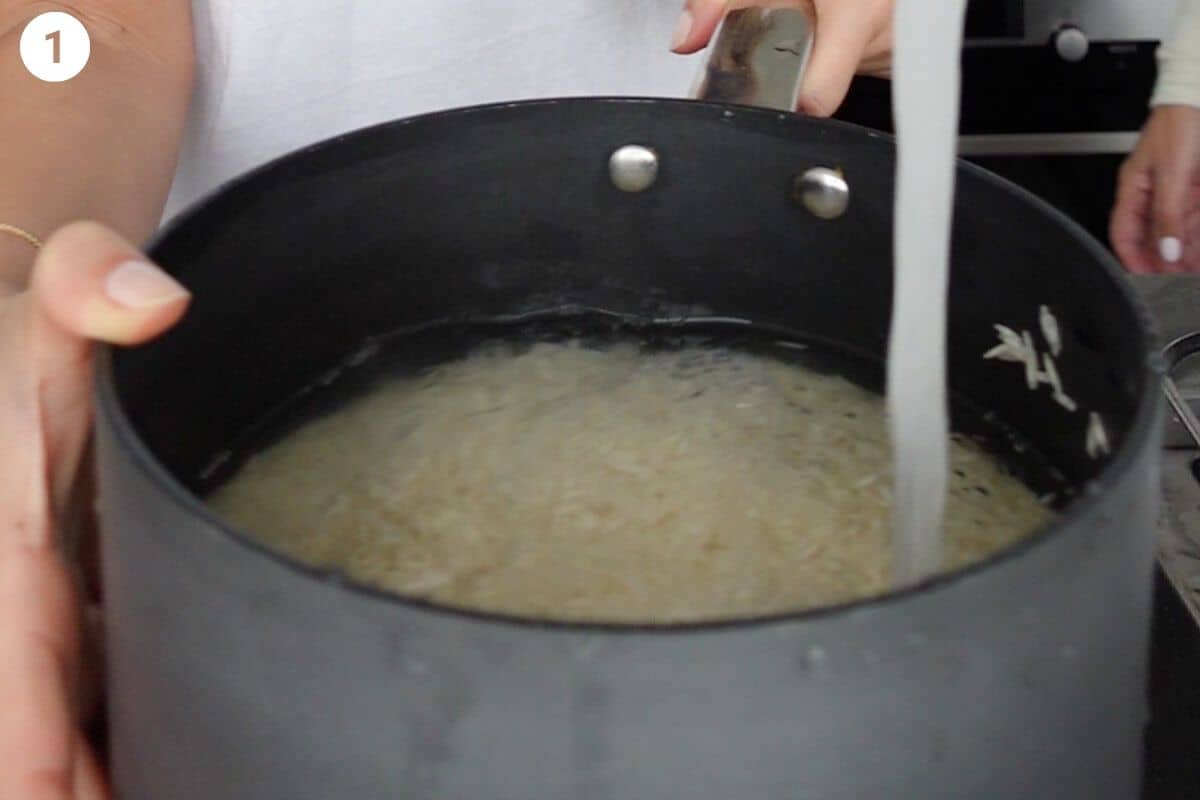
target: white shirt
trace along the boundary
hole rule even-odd
[[[1159,49],[1159,74],[1151,106],[1170,105],[1186,105],[1200,107],[1200,0],[1180,0],[1175,24],[1171,33]]]
[[[539,97],[604,94],[685,97],[698,67],[697,61],[669,53],[671,35],[683,6],[680,0],[193,0],[198,65],[197,84],[181,160],[166,211],[168,218],[227,179],[272,158],[321,139],[375,123],[429,111],[486,102]]]

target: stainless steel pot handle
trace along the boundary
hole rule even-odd
[[[1192,332],[1174,340],[1163,351],[1166,364],[1166,369],[1162,381],[1162,388],[1167,401],[1175,415],[1190,437],[1194,446],[1200,450],[1200,422],[1180,392],[1172,376],[1175,368],[1185,359],[1200,352],[1200,332]]]
[[[796,111],[802,81],[811,55],[815,29],[807,14],[796,8],[747,8],[728,10],[705,53],[703,66],[692,92],[695,99],[708,101],[755,106],[786,111]]]
[[[727,10],[705,53],[703,65],[691,94],[694,99],[720,103],[754,106],[789,112],[796,112],[803,81],[814,45],[815,31],[813,21],[798,7],[777,8],[742,8]],[[823,166],[814,166],[794,178],[794,199],[821,220],[833,220],[843,216],[849,205],[850,189],[842,170]]]

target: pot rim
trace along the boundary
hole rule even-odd
[[[1053,220],[1079,242],[1115,284],[1137,321],[1140,348],[1146,354],[1140,372],[1142,384],[1136,411],[1127,433],[1098,476],[1084,484],[1079,492],[1056,517],[1017,542],[969,565],[940,573],[915,584],[847,602],[813,608],[707,621],[626,623],[579,620],[546,620],[509,613],[459,608],[374,587],[335,570],[309,565],[267,545],[227,520],[179,482],[153,454],[135,430],[118,397],[113,366],[113,346],[99,348],[96,366],[96,425],[107,425],[128,461],[179,510],[200,520],[256,557],[263,557],[288,571],[371,602],[406,607],[412,611],[510,627],[593,635],[668,634],[678,636],[815,621],[882,607],[930,593],[965,586],[993,568],[1012,561],[1041,546],[1065,529],[1081,524],[1100,513],[1101,499],[1135,468],[1142,448],[1161,425],[1162,398],[1157,386],[1165,371],[1161,354],[1153,345],[1157,339],[1151,314],[1114,256],[1071,218],[1036,195],[998,175],[958,158],[957,175],[968,174],[1022,200]],[[855,132],[888,147],[894,147],[895,136],[837,120],[813,118],[754,107],[665,98],[613,96],[590,96],[497,102],[454,108],[383,122],[340,134],[276,157],[221,184],[192,203],[149,238],[144,250],[149,253],[189,222],[195,213],[236,188],[252,183],[283,165],[338,146],[341,142],[435,119],[463,118],[514,108],[572,105],[646,105],[686,107],[699,114],[715,113],[726,119],[744,115],[771,117],[799,128],[838,129]]]

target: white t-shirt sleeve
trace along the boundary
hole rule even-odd
[[[1200,107],[1200,0],[1179,0],[1174,29],[1158,50],[1159,74],[1151,102],[1151,106],[1172,105],[1184,105]]]

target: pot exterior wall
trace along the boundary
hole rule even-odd
[[[865,797],[976,798],[1133,798],[1139,786],[1157,490],[1158,442],[1153,434],[1137,448],[1137,464],[1089,514],[1007,558],[955,580],[884,602],[787,621],[679,632],[557,628],[499,622],[402,603],[313,577],[250,548],[187,509],[145,466],[110,416],[112,397],[103,397],[98,439],[114,775],[119,800],[486,798],[861,798]]]

